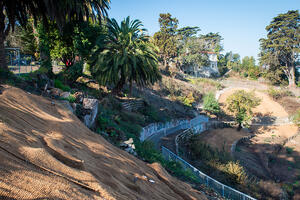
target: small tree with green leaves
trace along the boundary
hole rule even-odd
[[[208,93],[208,94],[204,96],[203,103],[203,108],[204,110],[209,112],[213,114],[217,114],[220,113],[220,107],[218,102],[215,97],[213,93]]]
[[[253,116],[253,114],[252,109],[256,107],[260,104],[261,100],[255,96],[254,91],[250,92],[247,92],[243,90],[238,90],[231,95],[226,99],[227,109],[234,115],[237,122],[239,126],[238,125],[238,130],[240,130],[242,126],[249,127],[249,123],[250,123]]]

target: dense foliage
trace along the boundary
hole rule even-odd
[[[298,61],[300,50],[300,16],[298,10],[294,10],[283,14],[280,14],[272,20],[270,24],[266,28],[267,34],[267,38],[260,39],[261,46],[260,61],[262,65],[269,69],[269,73],[274,73],[275,70],[279,80],[287,79],[290,86],[295,86],[295,66]]]
[[[230,95],[226,100],[227,108],[234,116],[239,125],[239,129],[240,129],[242,125],[243,125],[247,127],[251,121],[253,112],[252,113],[252,109],[259,105],[261,100],[255,96],[254,91],[250,92],[247,92],[243,90],[239,90]]]
[[[216,99],[214,94],[212,93],[208,93],[208,94],[204,96],[203,101],[203,108],[204,110],[214,114],[216,114],[220,113],[220,107],[218,101]]]
[[[172,17],[170,13],[166,13],[168,14],[160,14],[159,22],[160,26],[160,31],[156,32],[153,37],[153,43],[159,48],[159,52],[160,56],[163,61],[165,68],[170,60],[170,59],[175,57],[176,55],[177,57],[177,40],[176,33],[178,25],[178,21],[177,19]]]
[[[73,21],[84,21],[90,19],[96,20],[96,18],[100,19],[107,15],[107,10],[109,7],[109,0],[99,0],[93,1],[89,0],[57,1],[45,1],[39,0],[25,1],[5,0],[0,2],[0,67],[4,69],[4,70],[8,70],[5,59],[4,42],[10,30],[14,30],[16,22],[22,26],[26,26],[28,20],[28,16],[33,16],[34,21],[37,22],[39,19],[44,25],[48,25],[49,20],[54,21],[58,24],[59,27],[63,27],[66,22]],[[45,58],[44,62],[46,67],[49,65],[49,59],[50,61],[48,50],[49,47],[46,41],[42,42],[41,51],[45,50],[45,54],[41,56]]]
[[[145,30],[140,20],[135,20],[131,21],[129,17],[126,17],[119,25],[115,19],[108,20],[106,26],[108,30],[107,35],[104,36],[103,43],[99,44],[93,55],[91,64],[92,68],[92,75],[98,80],[100,84],[107,85],[112,85],[115,93],[119,93],[125,84],[129,83],[131,89],[133,81],[139,86],[143,86],[152,84],[161,78],[161,76],[158,70],[158,64],[157,55],[155,52],[155,46],[149,42],[149,37],[144,34]]]

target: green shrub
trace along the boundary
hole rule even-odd
[[[76,97],[73,95],[68,96],[70,97],[65,98],[61,98],[61,100],[66,100],[70,102],[70,103],[74,103],[76,101]]]
[[[206,111],[210,112],[214,114],[216,114],[220,113],[220,107],[218,102],[215,98],[215,95],[212,93],[208,93],[208,94],[204,96],[203,103],[203,109]]]
[[[64,70],[64,76],[68,82],[72,83],[76,82],[76,81],[79,77],[83,75],[83,62],[76,62],[75,64],[68,68]]]
[[[165,115],[165,114],[160,112],[160,113],[152,106],[148,105],[146,106],[141,109],[139,109],[139,112],[145,116],[146,116],[145,122],[147,123],[162,122],[166,122],[170,120],[170,117]]]
[[[195,176],[191,170],[185,170],[179,162],[165,160],[160,152],[156,150],[153,143],[149,141],[145,141],[141,143],[139,141],[136,145],[136,150],[139,156],[143,158],[146,162],[152,163],[157,162],[159,163],[172,174],[184,180],[195,183],[199,183],[197,176]]]
[[[129,122],[133,124],[138,124],[142,126],[146,126],[145,120],[143,116],[140,114],[135,113],[131,112],[124,111],[120,113],[120,116],[123,121]]]
[[[133,134],[138,138],[139,138],[139,135],[142,129],[142,127],[140,125],[136,124],[135,124],[131,122],[120,121],[119,123],[120,129],[126,133]]]
[[[60,80],[56,79],[54,81],[54,85],[55,87],[60,89],[64,91],[69,91],[72,89],[68,86],[63,84]]]
[[[181,97],[177,97],[177,99],[185,105],[189,107],[192,107],[192,105],[195,101],[195,99],[193,95],[193,93],[189,93],[187,96]]]
[[[154,144],[150,141],[146,141],[136,144],[136,150],[139,156],[143,158],[146,162],[153,163],[155,162],[164,163],[164,160],[160,152],[155,149]]]
[[[272,87],[267,90],[268,95],[274,99],[274,100],[278,100],[284,97],[289,96],[293,96],[293,93],[287,90],[281,89],[279,89],[279,90]]]
[[[243,77],[246,77],[244,78],[248,77],[248,73],[247,72],[243,72]]]

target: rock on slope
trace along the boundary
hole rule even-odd
[[[207,199],[204,195],[187,184],[172,177],[158,164],[149,165],[129,154],[113,146],[98,135],[93,133],[80,122],[75,116],[65,109],[56,101],[54,106],[49,99],[27,93],[14,87],[4,86],[4,90],[0,98],[0,199],[119,199],[177,199]]]

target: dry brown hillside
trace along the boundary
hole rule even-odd
[[[31,94],[10,86],[4,86],[3,94],[0,95],[0,199],[119,199],[133,200],[150,199],[207,199],[204,195],[187,184],[172,177],[158,164],[150,165],[113,146],[100,136],[92,132],[87,128],[72,114],[61,106],[56,101],[54,106],[49,99]]]

